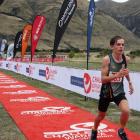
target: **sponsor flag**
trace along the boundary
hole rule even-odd
[[[2,39],[0,37],[0,51],[1,49]]]
[[[6,59],[9,60],[13,58],[14,52],[14,43],[11,43],[8,47],[6,55]]]
[[[22,41],[22,45],[21,56],[22,60],[24,56],[27,48],[28,46],[28,42],[30,38],[31,34],[32,26],[31,24],[27,24],[27,26],[26,24],[23,30]]]
[[[33,57],[34,56],[35,50],[37,46],[37,44],[41,35],[43,29],[46,23],[46,18],[43,16],[37,15],[35,18],[34,22],[33,23],[32,33],[31,46],[32,44],[31,53],[31,62]]]
[[[90,53],[91,43],[92,33],[94,21],[95,9],[95,4],[94,0],[90,0],[89,4],[88,15],[87,30],[87,70],[88,68],[89,54]]]
[[[14,43],[14,50],[13,59],[16,55],[17,51],[18,51],[21,49],[22,39],[23,31],[19,31],[16,35]]]
[[[5,58],[5,52],[7,52],[8,44],[7,45],[7,40],[6,39],[2,39],[0,46],[0,56],[3,58]]]
[[[0,0],[0,6],[4,1],[5,0]]]
[[[53,52],[52,57],[52,63],[55,57],[56,52],[59,45],[61,39],[64,33],[67,26],[70,21],[70,20],[72,17],[77,6],[77,1],[75,0],[64,0],[64,1],[61,8],[58,19],[56,27],[55,37],[54,44]]]

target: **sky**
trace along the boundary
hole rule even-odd
[[[112,1],[121,3],[129,1],[127,0],[112,0]]]
[[[112,0],[112,1],[120,3],[127,2],[129,0]],[[98,1],[100,0],[95,0],[95,2]]]

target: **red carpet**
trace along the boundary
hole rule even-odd
[[[93,125],[94,115],[71,104],[65,102],[59,99],[53,97],[49,95],[45,92],[36,88],[30,86],[25,83],[16,80],[4,74],[0,73],[0,100],[7,111],[24,134],[28,140],[89,140],[91,126]],[[98,137],[99,140],[119,140],[117,133],[118,125],[112,123],[106,120],[104,120],[101,124],[99,128],[99,132]],[[139,135],[128,130],[126,130],[130,139],[131,140],[140,140],[140,135]]]

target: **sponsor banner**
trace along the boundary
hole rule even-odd
[[[14,54],[14,43],[11,43],[8,47],[6,55],[6,59],[9,60],[11,60],[13,58]]]
[[[55,58],[57,49],[61,40],[62,37],[72,17],[77,7],[77,0],[64,0],[62,6],[60,10],[59,15],[57,22],[55,34],[54,47],[53,49],[52,62],[54,58]]]
[[[63,67],[53,66],[42,64],[24,63],[9,61],[3,61],[1,67],[3,69],[11,70],[12,71],[17,72],[24,75],[41,81],[55,85],[71,91],[75,92],[84,96],[90,97],[92,98],[99,99],[99,95],[101,86],[101,72],[98,70],[85,70],[70,68]],[[137,81],[139,81],[140,73],[132,72],[130,72],[130,76],[132,80],[132,82],[134,86],[134,93],[131,95],[129,95],[128,90],[128,84],[125,78],[124,81],[124,86],[126,94],[126,96],[129,102],[130,108],[135,110],[140,111],[140,104],[137,104],[138,100],[140,97],[139,90],[140,92],[140,87]],[[8,83],[8,81],[4,81],[7,83]],[[0,84],[3,84],[2,81]],[[17,81],[13,81],[11,82],[15,82]]]
[[[13,57],[15,57],[18,50],[19,51],[20,51],[22,42],[22,39],[23,31],[19,31],[16,35],[14,43],[14,53]]]
[[[37,44],[41,35],[43,29],[46,23],[46,18],[43,16],[37,15],[35,18],[34,22],[33,23],[32,34],[31,43],[32,41],[31,45],[32,43],[31,54],[31,62],[34,55],[35,51],[35,50],[37,46]]]
[[[0,6],[4,1],[5,0],[0,0]]]
[[[0,101],[6,109],[10,115],[16,123],[16,124],[21,130],[24,134],[27,139],[32,140],[89,140],[90,138],[91,133],[91,129],[94,124],[93,121],[95,117],[94,115],[73,105],[56,98],[49,95],[45,92],[36,88],[29,86],[23,82],[21,83],[18,81],[21,85],[25,85],[27,86],[23,88],[23,92],[19,92],[24,94],[0,94]],[[103,120],[99,127],[98,132],[98,139],[111,140],[118,140],[117,130],[119,127],[119,125],[116,125],[106,120]],[[133,133],[130,131],[126,129],[129,138],[132,139],[136,139],[136,140],[140,139],[140,135]],[[23,93],[28,93],[30,92],[26,89],[30,89],[30,91],[36,91],[36,94],[25,94]],[[1,88],[2,92],[7,92],[6,88]],[[16,90],[11,88],[10,92],[14,92]],[[16,91],[19,91],[19,88],[17,88]],[[9,79],[13,79],[10,76]]]
[[[20,72],[21,68],[22,70],[22,65],[20,63],[16,63],[15,65],[14,63],[14,71],[18,72],[16,73]]]
[[[7,49],[8,46],[7,41],[6,39],[2,39],[0,43],[0,56],[3,58],[5,58],[5,53]]]
[[[27,24],[27,26],[26,24],[23,30],[22,41],[21,54],[21,56],[22,60],[26,52],[26,50],[28,46],[28,42],[30,38],[32,29],[32,25],[31,24]]]
[[[88,15],[87,30],[87,70],[88,68],[89,55],[91,46],[92,33],[94,20],[95,10],[95,5],[94,0],[90,0],[89,4]]]

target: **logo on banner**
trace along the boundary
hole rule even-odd
[[[100,92],[101,84],[102,84],[101,79],[100,77],[94,75],[92,78],[92,92],[98,92],[99,93]]]
[[[93,22],[93,17],[95,13],[95,12],[94,8],[92,8],[89,13],[90,19],[90,26],[92,26]]]
[[[0,67],[4,66],[3,65],[3,62],[0,62]]]
[[[6,66],[9,70],[12,66],[12,63],[7,63]]]
[[[8,88],[6,89],[13,88],[22,88],[27,86],[25,85],[8,85],[6,86],[0,86],[0,88]]]
[[[83,78],[77,77],[75,76],[71,76],[71,84],[79,87],[84,88],[85,93],[87,93],[87,94],[91,92],[100,92],[101,82],[101,78],[97,76],[94,75],[93,77],[88,74],[89,73],[84,73]]]
[[[90,75],[87,73],[85,73],[84,76],[84,87],[85,93],[89,93],[91,90],[92,81]]]
[[[71,76],[71,84],[76,86],[81,87],[83,88],[84,86],[83,78],[80,78],[75,76]]]
[[[30,75],[32,75],[35,69],[35,67],[34,67],[30,65],[28,65],[30,66],[26,68],[26,72]]]
[[[35,41],[38,40],[38,36],[35,34],[33,37],[33,38]]]
[[[59,24],[60,29],[63,25],[67,23],[67,21],[73,12],[76,6],[74,3],[74,0],[70,0],[68,5],[65,11],[64,12],[64,13],[58,23],[59,23]]]
[[[49,79],[54,80],[55,78],[56,73],[57,75],[57,70],[56,69],[52,69],[48,67],[46,67],[46,70],[43,70],[39,69],[39,76],[40,76],[46,77],[46,80],[51,80]]]
[[[24,39],[27,43],[30,36],[30,30],[25,29],[23,36],[23,41]]]
[[[17,95],[21,94],[20,95],[28,94],[32,94],[37,93],[36,90],[19,90],[17,91],[13,91],[9,92],[11,91],[7,92],[2,92],[2,94],[19,94]]]
[[[23,99],[10,99],[10,102],[41,102],[50,101],[51,99],[47,97],[35,96],[37,97],[30,97]]]
[[[54,80],[55,76],[57,73],[58,72],[54,69],[52,69],[48,67],[46,67],[46,80],[50,80],[48,79]]]
[[[23,66],[18,63],[15,65],[15,69],[18,73],[19,72],[21,67]]]
[[[49,69],[50,68],[46,67],[46,80],[49,80]]]
[[[38,110],[24,111],[21,112],[21,115],[29,115],[38,116],[51,115],[55,115],[66,114],[70,114],[70,113],[75,111],[70,108],[72,107],[46,107],[42,108],[42,110]]]
[[[92,122],[87,122],[83,123],[75,124],[70,125],[70,130],[59,131],[55,132],[44,132],[43,135],[44,133],[44,138],[49,139],[54,139],[58,138],[62,139],[63,138],[65,140],[89,140],[89,138],[91,135],[91,127],[95,124]],[[108,137],[112,138],[115,136],[112,136],[116,133],[114,129],[108,129],[106,124],[102,123],[99,125],[98,132],[98,136],[96,137],[101,138],[110,138]]]
[[[38,36],[37,36],[39,33],[39,32],[41,29],[44,19],[42,16],[41,19],[39,23],[35,33],[37,37],[38,39]]]

